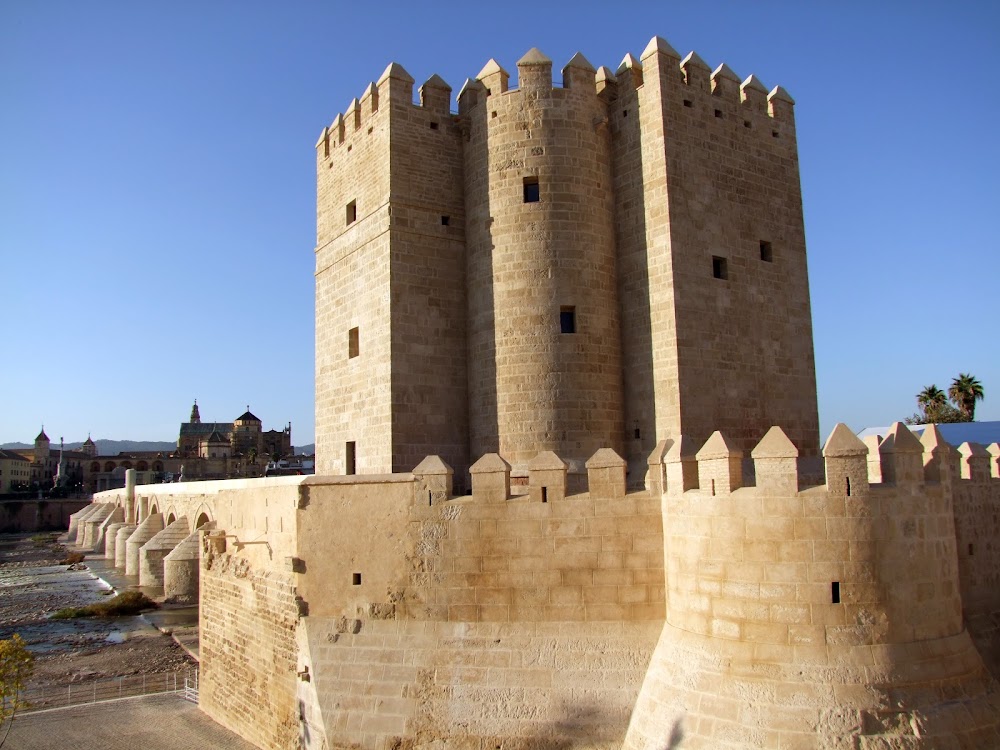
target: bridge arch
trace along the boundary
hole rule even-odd
[[[196,530],[208,523],[214,521],[214,518],[209,507],[203,503],[198,509],[196,513],[196,519],[194,527]]]

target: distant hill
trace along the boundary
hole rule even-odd
[[[315,443],[306,445],[294,447],[293,452],[296,455],[311,455],[315,454]]]
[[[116,455],[121,452],[150,451],[157,451],[167,453],[176,449],[176,442],[158,441],[142,441],[98,439],[94,441],[100,455]],[[0,445],[0,449],[14,450],[33,449],[33,444],[14,442]],[[83,441],[64,444],[67,450],[78,450],[83,446]],[[50,444],[50,450],[58,451],[58,443],[54,442]]]

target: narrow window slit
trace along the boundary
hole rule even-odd
[[[527,203],[540,202],[540,188],[538,176],[530,176],[523,178],[523,202]]]
[[[569,306],[560,307],[560,332],[563,334],[574,334],[576,331],[575,316],[575,307]]]
[[[541,502],[543,503],[547,503],[547,487],[542,486],[541,491]]]
[[[361,573],[352,573],[352,585],[357,586],[361,585]]]
[[[833,604],[837,604],[841,603],[840,582],[834,581],[831,585],[831,599]]]

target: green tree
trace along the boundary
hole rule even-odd
[[[934,384],[926,387],[916,396],[918,404],[925,412],[929,410],[935,410],[947,404],[947,395]]]
[[[10,639],[0,641],[0,729],[6,721],[7,726],[0,744],[1,749],[7,738],[17,710],[25,707],[29,704],[24,698],[26,683],[32,673],[34,657],[27,649],[24,640],[15,633]]]
[[[984,389],[980,382],[969,373],[960,373],[958,377],[954,379],[948,391],[948,395],[958,409],[970,422],[974,420],[974,414],[977,401],[984,399]]]

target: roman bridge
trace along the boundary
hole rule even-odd
[[[104,557],[127,575],[138,576],[139,586],[163,587],[165,599],[176,601],[196,601],[199,587],[200,534],[214,530],[221,520],[223,528],[248,528],[255,539],[269,531],[267,507],[280,507],[279,498],[293,496],[287,505],[294,507],[297,488],[306,477],[286,476],[241,480],[209,481],[135,486],[136,470],[126,471],[126,487],[94,494],[94,502],[70,517],[69,541]],[[254,539],[237,539],[237,544],[254,543]],[[252,533],[259,526],[261,534]]]

